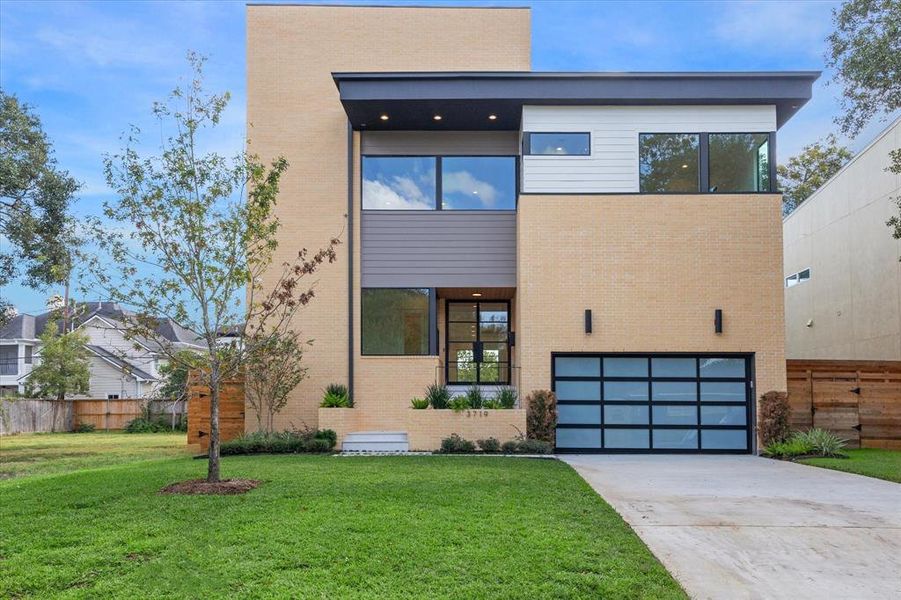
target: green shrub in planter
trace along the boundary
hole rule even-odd
[[[499,453],[501,450],[501,445],[498,439],[492,437],[488,437],[490,438],[477,440],[477,445],[483,452],[488,453]]]
[[[517,393],[512,387],[503,387],[497,390],[494,400],[496,401],[501,405],[500,407],[504,409],[513,409],[515,406],[518,398]]]
[[[455,412],[461,412],[470,408],[469,400],[467,396],[462,395],[460,396],[456,396],[451,399],[448,404],[448,408],[452,409]]]
[[[520,439],[518,440],[512,440],[504,443],[501,448],[503,453],[508,454],[550,454],[554,448],[550,443],[539,440]]]
[[[340,395],[330,392],[326,392],[320,405],[322,408],[349,408],[350,404],[347,395]]]
[[[491,409],[495,410],[504,408],[498,400],[494,399],[484,401],[482,408],[487,409]]]
[[[222,456],[264,453],[320,453],[332,451],[338,438],[333,430],[306,430],[302,431],[266,432],[256,432],[243,435],[233,440],[225,442],[221,445],[221,452]]]
[[[423,409],[427,409],[429,405],[429,400],[426,398],[413,398],[411,401],[411,405],[413,409],[417,409],[421,410]]]
[[[323,399],[320,406],[327,408],[349,408],[353,407],[353,402],[345,385],[341,384],[330,384],[325,388]]]
[[[479,386],[474,384],[467,391],[465,395],[467,399],[470,408],[474,409],[478,409],[482,408],[485,401],[485,399]]]
[[[80,422],[73,428],[73,433],[87,433],[94,432],[96,428],[95,424],[89,423]]]
[[[441,441],[441,445],[439,453],[449,454],[452,453],[474,453],[476,449],[476,445],[471,441],[464,439],[455,433]]]
[[[425,397],[433,409],[447,409],[450,401],[450,394],[446,386],[437,384],[433,384],[428,386]]]

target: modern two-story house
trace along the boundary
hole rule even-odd
[[[785,390],[781,201],[775,182],[775,149],[779,128],[808,101],[817,72],[693,73],[563,73],[530,71],[530,13],[528,9],[251,5],[247,8],[248,134],[252,150],[266,158],[284,155],[291,164],[280,193],[281,259],[342,234],[341,260],[320,272],[315,299],[295,323],[314,344],[304,358],[310,372],[278,419],[281,426],[304,424],[335,429],[342,438],[356,432],[397,432],[412,449],[433,449],[446,434],[509,439],[525,428],[524,410],[464,412],[412,410],[409,401],[435,382],[457,387],[511,385],[524,397],[533,389],[553,389],[558,399],[557,450],[590,452],[754,452],[757,396],[768,390]],[[319,409],[322,388],[333,382],[348,384],[354,399],[353,409]]]

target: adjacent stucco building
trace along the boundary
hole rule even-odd
[[[901,360],[901,241],[893,238],[885,222],[899,211],[893,199],[901,196],[901,175],[888,172],[890,150],[901,148],[901,122],[901,118],[893,123],[831,179],[786,217],[783,224],[786,321],[786,357],[791,359],[870,360]]]
[[[278,419],[277,427],[308,425],[336,430],[342,438],[353,432],[396,432],[407,438],[411,449],[432,449],[448,434],[509,439],[525,428],[524,410],[468,411],[412,410],[409,401],[435,382],[452,388],[512,386],[524,396],[534,389],[555,389],[559,403],[559,451],[751,452],[754,448],[755,399],[763,390],[785,390],[781,201],[774,184],[776,131],[807,101],[817,73],[543,73],[530,71],[530,10],[522,9],[250,5],[248,9],[248,131],[252,149],[266,160],[282,154],[289,162],[277,210],[282,225],[278,259],[289,259],[301,246],[314,248],[341,233],[340,261],[321,270],[314,299],[295,323],[314,344],[304,357],[310,372]],[[324,386],[344,382],[352,389],[354,409],[318,409]]]

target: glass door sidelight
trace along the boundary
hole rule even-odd
[[[480,302],[460,301],[446,301],[446,381],[448,385],[463,384],[489,384],[507,385],[510,381],[510,360],[509,301]]]

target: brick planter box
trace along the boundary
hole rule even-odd
[[[456,412],[449,409],[436,410],[432,409],[409,409],[406,430],[409,436],[410,450],[437,450],[440,446],[441,440],[455,433],[466,439],[473,441],[494,437],[503,442],[516,438],[521,433],[526,434],[526,411],[522,409],[475,409]]]

